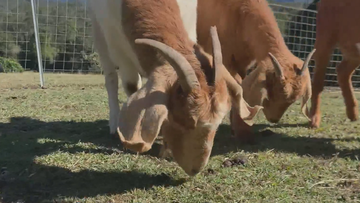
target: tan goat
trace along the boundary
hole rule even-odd
[[[275,123],[279,121],[288,107],[301,97],[303,97],[301,108],[303,113],[308,119],[306,102],[311,98],[311,84],[308,64],[313,53],[309,54],[305,62],[293,55],[286,45],[280,31],[275,17],[266,0],[198,0],[198,16],[197,25],[198,43],[203,46],[205,51],[211,51],[211,38],[208,31],[208,27],[212,25],[216,25],[218,30],[219,37],[222,44],[223,62],[229,71],[243,87],[245,100],[251,105],[261,105],[264,107],[263,111],[268,121]],[[252,140],[250,131],[252,129],[247,125],[237,115],[233,114],[231,116],[232,127],[236,135],[242,138],[247,142]],[[246,77],[247,69],[253,65],[257,67]]]
[[[337,45],[342,52],[343,58],[340,64],[336,67],[338,83],[341,88],[346,106],[347,117],[352,121],[358,120],[358,104],[353,92],[352,82],[351,77],[356,69],[360,64],[360,26],[356,25],[360,22],[360,14],[359,10],[360,6],[360,1],[356,0],[324,0],[317,3],[317,9],[316,38],[315,47],[317,50],[314,56],[315,64],[316,65],[313,77],[312,89],[313,93],[311,111],[310,109],[311,120],[310,125],[315,128],[319,127],[321,119],[320,112],[320,95],[323,90],[326,69],[334,49]]]
[[[130,0],[91,0],[94,15],[93,20],[96,45],[103,63],[104,72],[114,72],[116,66],[135,75],[141,73],[149,79],[143,87],[134,89],[120,111],[118,133],[125,148],[141,153],[149,150],[161,130],[165,147],[170,150],[174,159],[188,175],[195,175],[202,170],[207,163],[212,149],[214,137],[217,129],[224,117],[230,110],[232,102],[237,107],[239,116],[250,123],[252,119],[262,107],[251,108],[243,99],[241,86],[234,80],[222,63],[221,47],[215,27],[211,27],[212,49],[214,58],[205,52],[196,42],[196,1],[190,0],[158,0],[154,1]],[[126,79],[129,84],[135,84],[139,81],[135,80]],[[127,59],[131,61],[126,64],[120,62]]]

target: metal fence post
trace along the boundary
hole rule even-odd
[[[38,30],[38,22],[36,17],[35,4],[35,0],[31,0],[32,14],[33,18],[34,30],[36,44],[37,54],[38,64],[39,68],[40,80],[40,85],[42,89],[44,86],[43,68],[42,63],[41,47],[40,42]]]

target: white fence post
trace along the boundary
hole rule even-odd
[[[43,70],[42,61],[41,47],[40,42],[38,30],[38,22],[36,17],[35,4],[35,0],[31,0],[32,12],[33,17],[34,31],[36,44],[37,54],[38,64],[39,68],[40,80],[40,85],[42,89],[44,86]]]

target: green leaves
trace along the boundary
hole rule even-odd
[[[8,73],[9,72],[23,72],[24,70],[22,66],[15,60],[13,59],[0,57],[0,63],[2,67],[4,72]]]

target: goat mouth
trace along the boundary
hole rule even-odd
[[[201,170],[193,169],[189,172],[185,172],[190,176],[193,177],[197,175],[200,171]]]
[[[270,116],[275,114],[272,114],[269,112],[265,110],[264,109],[263,113],[267,121],[269,121],[271,123],[278,123],[280,119],[272,117]]]
[[[280,119],[267,119],[269,122],[274,123],[278,123]]]
[[[271,123],[278,123],[280,119],[274,118],[270,118],[267,116],[268,115],[264,113],[267,121],[269,121]]]

